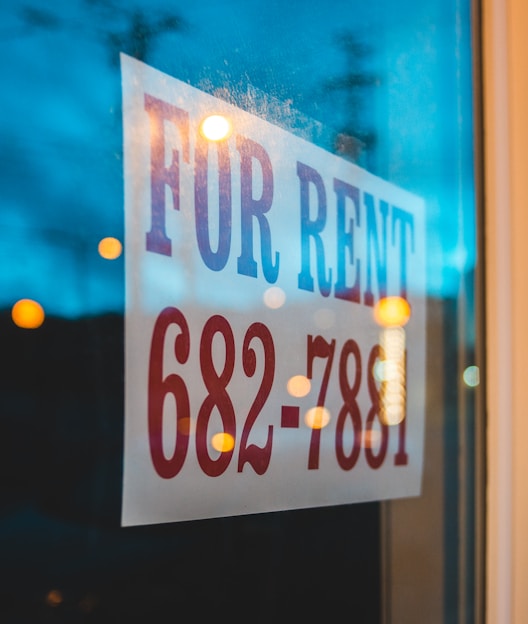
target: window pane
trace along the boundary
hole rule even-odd
[[[2,621],[140,621],[179,616],[201,620],[225,615],[234,621],[338,621],[346,614],[360,622],[451,622],[474,621],[476,504],[475,459],[480,451],[475,436],[479,368],[475,356],[477,304],[475,300],[476,239],[472,54],[470,0],[297,2],[224,0],[175,5],[162,0],[41,2],[0,6],[3,96],[0,100],[1,172],[0,299],[4,362],[1,384],[1,479]],[[406,407],[424,417],[423,458],[421,438],[407,451],[423,483],[413,497],[394,499],[384,479],[360,496],[336,501],[337,480],[323,486],[330,502],[276,507],[261,496],[259,513],[224,513],[217,507],[188,521],[121,528],[127,376],[136,354],[125,350],[125,316],[129,321],[130,247],[126,247],[124,205],[138,195],[125,193],[126,92],[120,52],[163,73],[167,86],[175,79],[236,108],[271,130],[261,143],[285,136],[284,163],[291,165],[296,185],[305,183],[307,206],[323,205],[321,186],[292,146],[305,145],[305,160],[316,151],[329,168],[324,183],[329,223],[337,223],[338,259],[325,294],[326,265],[322,270],[316,215],[307,212],[306,239],[314,277],[313,296],[328,297],[330,313],[339,304],[339,257],[351,272],[355,250],[350,242],[351,228],[367,228],[368,199],[339,223],[338,199],[349,207],[355,196],[342,171],[351,171],[422,206],[423,228],[396,257],[400,276],[424,274],[424,288],[413,310],[424,309],[420,344],[409,325],[407,354],[425,353],[425,365],[407,359],[407,396],[421,398],[423,405]],[[362,489],[351,464],[354,362],[361,371],[362,395],[368,400],[368,353],[343,352],[343,340],[331,347],[332,332],[321,328],[322,342],[311,341],[314,368],[335,358],[327,403],[346,406],[342,419],[351,432],[343,443],[341,469],[337,466],[336,413],[321,437],[331,450],[336,471],[351,476],[351,488]],[[267,213],[265,159],[253,144],[238,142],[236,163],[245,158],[252,185],[245,197],[259,262],[265,264],[265,224],[274,223]],[[210,338],[210,378],[223,379],[229,356],[229,330],[218,321]],[[162,202],[174,202],[167,171],[185,181],[185,153],[181,150],[181,170],[170,169],[173,156],[167,147],[160,160]],[[230,292],[232,316],[244,314],[244,291],[226,277],[218,292]],[[310,325],[303,311],[276,325],[286,336]],[[202,318],[220,314],[214,291],[204,288]],[[377,455],[362,438],[360,462],[373,480],[377,469],[365,457]],[[419,266],[403,263],[412,243],[425,250]],[[391,220],[385,238],[393,247],[406,226]],[[229,262],[244,256],[238,231],[233,229]],[[220,261],[222,241],[202,240],[207,255]],[[276,197],[285,166],[272,158]],[[198,370],[207,369],[207,340],[203,333]],[[276,257],[269,249],[267,282],[273,287]],[[267,349],[263,329],[257,329],[252,348]],[[192,275],[182,288],[186,297],[200,290]],[[292,411],[286,410],[280,436],[290,435]],[[291,494],[311,488],[307,470]],[[241,356],[245,329],[234,337],[236,359]],[[269,490],[270,500],[288,478],[286,470]],[[143,271],[162,292],[164,275]],[[180,389],[165,403],[185,408]],[[200,381],[202,397],[223,391]],[[367,431],[368,409],[362,404],[359,428]],[[191,180],[189,196],[195,199],[204,187]],[[222,147],[207,157],[221,169]],[[383,263],[377,260],[374,282],[383,282]],[[299,354],[299,373],[307,373],[307,353]],[[241,181],[230,200],[244,202]],[[200,406],[191,394],[189,413],[197,416]],[[276,353],[282,353],[277,331],[272,327]],[[213,419],[222,413],[215,402],[209,406]],[[278,424],[270,457],[277,457]],[[219,466],[209,449],[205,465]],[[160,452],[161,462],[175,450],[168,447]],[[385,436],[381,421],[370,432]],[[365,316],[374,302],[360,301]],[[344,382],[336,373],[341,353]],[[346,322],[338,315],[335,322],[341,333]],[[395,445],[400,425],[388,434]],[[381,228],[370,244],[382,244]],[[384,203],[372,204],[382,219]],[[373,398],[386,377],[374,382]],[[349,335],[361,344],[361,331]],[[149,350],[139,353],[148,365]],[[189,428],[192,452],[196,435]],[[181,262],[183,274],[193,265]],[[352,272],[343,287],[351,288]]]

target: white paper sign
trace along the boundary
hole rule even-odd
[[[425,394],[425,222],[423,201],[354,165],[263,120],[123,55],[122,60],[126,242],[125,446],[122,524],[137,525],[332,505],[419,495],[422,474]],[[380,299],[393,296],[408,301],[413,312],[405,328],[393,327],[395,340],[374,320],[373,311]],[[391,400],[396,406],[396,416],[389,414]]]

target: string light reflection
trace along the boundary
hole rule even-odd
[[[380,337],[381,355],[382,359],[376,363],[373,373],[375,377],[380,383],[380,418],[383,423],[389,425],[396,425],[402,422],[406,415],[406,338],[403,326],[410,320],[411,310],[407,301],[400,297],[388,297],[380,300],[374,308],[374,317],[377,323],[382,326]]]
[[[403,327],[409,321],[411,314],[410,304],[402,297],[392,296],[380,299],[374,308],[374,317],[378,325],[386,328],[391,327]]]

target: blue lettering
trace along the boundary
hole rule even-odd
[[[379,240],[375,207],[375,200],[373,196],[364,192],[364,202],[366,209],[367,232],[366,259],[367,264],[366,273],[366,288],[364,292],[364,301],[366,305],[374,306],[374,294],[372,288],[372,278],[374,270],[373,265],[373,256],[375,263],[375,267],[379,291],[379,297],[383,298],[387,296],[387,229],[388,203],[382,200],[379,201],[379,212],[382,220],[381,243]]]
[[[360,227],[359,210],[359,189],[338,179],[334,179],[334,187],[337,197],[337,281],[335,285],[335,297],[342,299],[356,302],[360,302],[360,259],[353,259],[354,253],[354,240],[353,236],[354,228],[354,224]],[[356,278],[353,286],[347,286],[346,279],[346,271],[345,254],[348,249],[350,264],[356,264]],[[348,222],[349,228],[346,230],[346,198],[351,199],[354,205],[355,221],[350,218]]]
[[[297,162],[297,174],[300,180],[301,224],[301,271],[298,275],[298,287],[303,290],[314,291],[314,282],[311,272],[310,249],[310,238],[312,238],[315,244],[318,280],[320,292],[325,297],[329,295],[331,288],[331,269],[328,269],[328,277],[326,273],[324,248],[320,233],[325,228],[327,207],[324,183],[319,173],[314,169],[300,162]],[[316,188],[318,202],[317,207],[317,216],[315,220],[310,220],[310,183]]]
[[[231,173],[229,153],[227,142],[215,142],[218,155],[219,195],[219,226],[217,251],[213,251],[210,244],[209,227],[208,186],[208,154],[209,148],[208,141],[198,134],[195,152],[195,221],[198,246],[202,258],[207,267],[214,271],[221,271],[225,266],[229,257],[231,241],[232,210]]]
[[[257,264],[254,258],[253,247],[253,217],[256,217],[260,230],[260,241],[263,275],[270,284],[277,281],[279,269],[279,253],[275,251],[275,262],[272,261],[271,233],[268,221],[265,215],[270,209],[272,205],[274,188],[271,162],[267,153],[261,145],[245,137],[237,136],[236,145],[241,157],[241,253],[238,259],[238,273],[246,276],[257,277]],[[259,162],[262,173],[262,196],[256,200],[253,196],[253,159]]]
[[[146,235],[146,249],[154,253],[171,256],[171,240],[166,233],[165,185],[171,189],[174,209],[180,210],[180,188],[179,155],[178,151],[174,149],[172,153],[172,161],[169,167],[165,167],[165,121],[170,121],[179,129],[183,150],[183,157],[185,162],[189,162],[189,117],[187,112],[145,93],[145,109],[148,114],[150,123],[151,159],[151,229]]]

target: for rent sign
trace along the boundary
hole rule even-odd
[[[386,499],[420,494],[423,457],[425,382],[425,226],[422,200],[262,119],[122,55],[125,172],[126,274],[125,423],[123,525],[136,525]],[[373,318],[378,303],[392,297],[410,305],[411,316],[404,330],[396,320],[395,342]],[[386,408],[392,400],[397,411]]]

